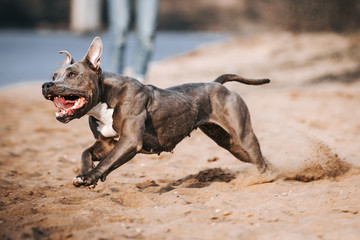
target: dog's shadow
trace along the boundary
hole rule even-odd
[[[160,187],[157,193],[161,194],[169,192],[175,189],[179,186],[189,188],[201,188],[206,187],[210,185],[214,182],[229,182],[236,178],[236,173],[226,170],[219,168],[212,168],[201,171],[196,174],[192,174],[180,179],[173,181],[162,187],[153,180],[142,183],[136,185],[140,192],[148,188],[153,187]]]

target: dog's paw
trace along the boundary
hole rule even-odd
[[[83,185],[84,183],[84,182],[81,178],[80,176],[76,176],[78,177],[74,177],[74,180],[73,178],[72,182],[75,187],[79,187]]]
[[[90,188],[95,188],[99,179],[99,177],[93,173],[88,173],[88,174],[76,176],[73,180],[72,182],[75,187],[86,186],[87,186]]]

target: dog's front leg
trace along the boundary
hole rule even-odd
[[[82,154],[81,160],[82,160],[80,169],[80,173],[81,175],[85,174],[90,171],[95,167],[93,163],[93,160],[91,152],[92,150],[91,148],[87,148]]]
[[[84,174],[82,174],[76,177],[76,184],[73,184],[78,187],[82,185],[87,186],[95,186],[100,178],[103,182],[109,173],[122,165],[133,158],[136,154],[142,150],[142,139],[144,131],[145,125],[144,127],[145,121],[146,113],[137,118],[129,119],[125,121],[122,121],[121,134],[119,139],[112,150],[109,153],[95,168]]]
[[[142,146],[140,139],[134,139],[123,137],[118,142],[113,149],[106,158],[101,161],[95,168],[84,174],[77,176],[74,185],[78,187],[82,185],[87,186],[96,185],[96,184],[100,178],[103,182],[109,173],[125,163],[130,160],[141,150]]]
[[[114,147],[117,141],[113,139],[97,139],[96,142],[82,153],[82,162],[80,171],[80,175],[83,175],[91,171],[94,167],[93,161],[102,161],[110,152]]]
[[[112,139],[97,139],[96,142],[82,153],[82,159],[80,170],[80,175],[84,175],[86,174],[95,168],[94,161],[100,161],[104,159],[110,152],[114,147],[116,143],[116,141]],[[77,186],[81,186],[83,181],[80,178],[76,177],[73,180],[73,185]]]

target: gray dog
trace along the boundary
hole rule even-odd
[[[215,81],[208,83],[194,83],[181,85],[165,89],[160,89],[151,85],[144,85],[135,79],[106,72],[102,72],[100,57],[102,50],[102,43],[100,37],[95,37],[84,59],[75,64],[69,53],[65,51],[59,52],[67,54],[62,67],[54,73],[53,81],[42,84],[42,93],[46,99],[53,101],[58,110],[55,118],[62,123],[67,123],[73,119],[89,115],[89,121],[90,127],[96,140],[94,144],[83,152],[80,175],[74,178],[73,182],[74,186],[95,186],[99,179],[105,181],[107,175],[114,170],[133,158],[138,153],[154,153],[159,154],[164,151],[172,151],[179,142],[191,133],[194,129],[199,128],[220,146],[242,161],[255,164],[260,172],[264,172],[269,168],[262,155],[258,141],[252,129],[248,110],[246,104],[238,94],[229,90],[222,85],[226,82],[235,81],[251,85],[258,85],[271,82],[267,79],[252,80],[229,74],[219,76]],[[99,161],[96,167],[92,162]]]

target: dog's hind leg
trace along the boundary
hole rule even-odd
[[[220,146],[227,150],[233,155],[240,160],[244,162],[252,163],[257,166],[260,172],[265,172],[267,168],[267,165],[264,160],[261,153],[260,146],[258,142],[256,137],[253,132],[247,134],[247,136],[242,141],[236,136],[233,137],[226,131],[223,128],[216,124],[210,123],[200,125],[200,129],[208,136],[212,139]]]
[[[261,173],[265,172],[268,168],[268,166],[263,157],[261,151],[259,143],[255,135],[251,129],[251,132],[248,132],[245,137],[240,138],[234,137],[236,138],[232,139],[231,144],[229,150],[234,156],[243,161],[252,163],[256,165],[258,169]]]
[[[208,122],[200,126],[200,129],[211,138],[220,146],[224,148],[234,155],[234,156],[242,161],[252,163],[256,165],[260,172],[265,172],[267,169],[267,164],[264,159],[261,152],[259,143],[254,133],[251,125],[250,116],[247,106],[240,96],[233,92],[228,91],[226,88],[214,88],[213,98],[211,99],[213,111]]]

